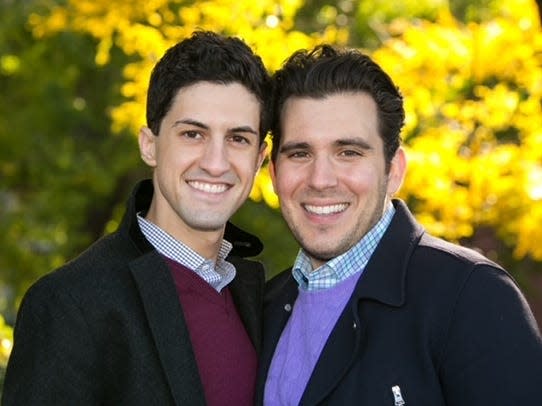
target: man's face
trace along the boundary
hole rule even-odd
[[[221,236],[226,222],[245,200],[251,189],[254,177],[264,157],[265,149],[259,142],[260,105],[256,97],[243,86],[237,83],[225,85],[206,82],[199,82],[180,89],[173,101],[171,108],[162,121],[159,135],[155,136],[148,128],[142,129],[139,140],[143,160],[154,169],[153,180],[155,189],[153,201],[147,215],[149,219],[176,238],[202,254],[211,240]]]
[[[360,240],[376,223],[381,217],[389,197],[398,190],[403,178],[405,167],[404,153],[400,148],[392,161],[390,170],[387,174],[383,150],[383,142],[378,132],[376,104],[368,94],[358,92],[332,95],[323,99],[303,98],[289,98],[283,108],[281,121],[282,137],[276,161],[270,167],[274,188],[279,197],[282,213],[296,239],[311,258],[313,269],[345,252]]]

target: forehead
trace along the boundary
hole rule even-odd
[[[242,84],[235,82],[226,84],[203,81],[200,81],[179,89],[173,99],[170,109],[167,113],[194,115],[202,115],[207,116],[222,113],[229,116],[233,119],[259,119],[260,104],[256,96]]]
[[[285,103],[282,110],[281,121],[282,136],[281,143],[297,140],[310,141],[329,141],[344,137],[362,137],[377,143],[380,139],[378,128],[378,118],[376,104],[370,95],[364,92],[351,92],[330,95],[323,98],[293,97],[288,99]]]

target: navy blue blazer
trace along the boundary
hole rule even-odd
[[[127,212],[118,231],[98,241],[76,259],[41,279],[29,289],[21,305],[16,322],[14,347],[7,367],[2,404],[7,405],[205,405],[203,390],[183,313],[168,265],[144,237],[138,226],[136,212],[147,210],[153,193],[151,181],[144,181],[135,190],[129,202]],[[240,258],[258,254],[263,247],[258,239],[228,223],[225,237],[235,246],[227,259],[235,265],[237,272],[235,279],[228,285],[242,320],[257,351],[261,349],[262,322],[261,317],[265,274],[261,264]]]
[[[434,406],[475,406],[488,405],[517,406],[542,404],[542,339],[531,310],[515,282],[505,270],[474,251],[450,244],[427,234],[415,220],[404,203],[395,200],[396,214],[366,268],[324,348],[301,399],[301,405]],[[264,308],[264,341],[259,378],[257,405],[262,403],[265,380],[276,344],[289,316],[297,295],[297,285],[289,269],[268,282]]]

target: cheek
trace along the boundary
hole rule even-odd
[[[376,172],[368,171],[363,172],[357,171],[350,171],[347,176],[342,177],[341,183],[347,187],[352,193],[362,195],[367,195],[377,191],[381,189],[383,180]]]
[[[289,200],[293,199],[303,193],[303,185],[307,183],[304,182],[302,177],[300,177],[298,173],[292,172],[284,176],[280,176],[276,179],[275,186],[275,192],[279,197],[281,201],[286,202]]]
[[[173,145],[161,145],[157,150],[157,157],[162,164],[170,166],[173,165],[177,166],[187,159],[187,157],[191,155],[191,151],[182,151],[185,153],[181,153],[181,151]]]
[[[181,172],[181,173],[191,169],[193,162],[185,157],[181,154],[176,154],[171,151],[164,151],[161,160],[161,165],[165,171],[167,171],[171,176],[175,176]]]
[[[232,170],[234,170],[238,177],[247,181],[247,182],[251,182],[255,176],[257,172],[258,168],[257,159],[251,157],[243,156],[236,157],[231,161],[239,164],[232,165]]]

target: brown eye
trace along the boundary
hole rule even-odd
[[[187,131],[184,131],[181,135],[187,138],[196,139],[202,137],[201,133],[197,131],[191,130]]]
[[[246,137],[241,135],[236,135],[238,134],[230,136],[230,139],[232,142],[242,144],[246,144],[250,145],[251,144],[250,140]]]
[[[352,150],[343,150],[345,151],[341,151],[340,155],[342,156],[349,157],[354,157],[361,156],[364,155],[359,152],[360,151]]]
[[[293,159],[300,158],[305,158],[309,156],[308,152],[304,151],[296,151],[289,154],[288,155],[289,158],[295,158]]]

